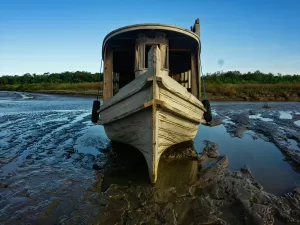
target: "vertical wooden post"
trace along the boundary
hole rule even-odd
[[[113,53],[111,49],[107,48],[105,49],[104,62],[104,74],[103,78],[104,82],[103,89],[103,101],[105,102],[111,98],[112,96],[113,98]]]
[[[196,20],[194,26],[194,33],[196,33],[200,38],[200,22],[199,18],[197,19]]]
[[[201,100],[201,76],[202,76],[200,67],[201,65],[201,60],[200,55],[201,53],[199,47],[197,49],[197,68],[198,74],[197,72],[198,76],[197,74],[198,84],[198,99]]]
[[[195,97],[199,98],[198,93],[198,82],[199,80],[198,73],[199,75],[198,70],[197,64],[198,66],[197,60],[198,58],[194,51],[192,51],[191,54],[191,92]]]
[[[191,89],[191,70],[189,70],[188,73],[188,88]]]

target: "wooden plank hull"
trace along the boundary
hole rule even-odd
[[[203,119],[204,108],[200,101],[193,95],[189,93],[186,89],[174,80],[164,71],[160,70],[160,59],[159,48],[154,48],[149,56],[152,63],[147,72],[135,79],[135,81],[122,88],[119,93],[103,104],[100,110],[100,124],[104,125],[107,136],[113,141],[121,142],[132,146],[141,151],[145,158],[148,166],[149,176],[152,183],[156,182],[158,165],[160,157],[167,148],[178,143],[193,139],[197,133],[199,124],[205,122]]]

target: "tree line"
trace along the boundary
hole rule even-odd
[[[203,77],[206,83],[219,84],[300,84],[300,75],[295,74],[293,75],[284,75],[279,73],[275,75],[276,74],[268,73],[263,73],[258,70],[254,72],[242,73],[239,71],[216,72],[215,73],[207,74]]]
[[[97,73],[92,73],[84,71],[79,71],[73,72],[65,71],[67,72],[57,73],[46,73],[38,75],[34,73],[34,74],[27,73],[21,76],[14,75],[14,76],[5,75],[0,77],[0,85],[6,85],[25,84],[29,84],[62,83],[77,83],[96,82],[103,81],[103,74]]]
[[[261,72],[258,70],[254,72],[242,73],[238,71],[217,72],[203,75],[206,83],[219,84],[300,84],[300,75],[289,75],[266,73]],[[0,77],[0,85],[32,84],[62,83],[79,83],[96,82],[103,81],[103,73],[92,73],[84,71],[80,71],[72,72],[66,71],[68,72],[56,73],[45,73],[40,75],[27,73],[21,76],[14,75],[14,76],[5,75]]]

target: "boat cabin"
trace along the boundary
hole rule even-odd
[[[153,45],[157,45],[161,53],[161,69],[187,89],[192,94],[200,100],[201,94],[200,63],[201,44],[200,41],[200,23],[198,18],[189,30],[174,26],[158,24],[140,24],[128,26],[112,31],[104,38],[102,50],[102,55],[104,60],[103,93],[103,101],[105,102],[116,94],[123,87],[146,72],[148,67],[148,53]]]

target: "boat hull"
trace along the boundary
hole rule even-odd
[[[140,76],[124,87],[114,96],[108,101],[103,104],[100,110],[100,124],[104,125],[105,131],[108,137],[113,141],[121,142],[132,146],[138,149],[145,157],[148,166],[149,176],[152,183],[156,182],[158,165],[160,157],[166,149],[173,145],[193,139],[196,135],[200,123],[205,122],[203,119],[203,114],[205,110],[201,102],[194,96],[187,91],[184,87],[168,76],[167,72],[160,69],[160,57],[159,48],[151,49],[150,61],[148,65],[151,65],[146,73]]]

